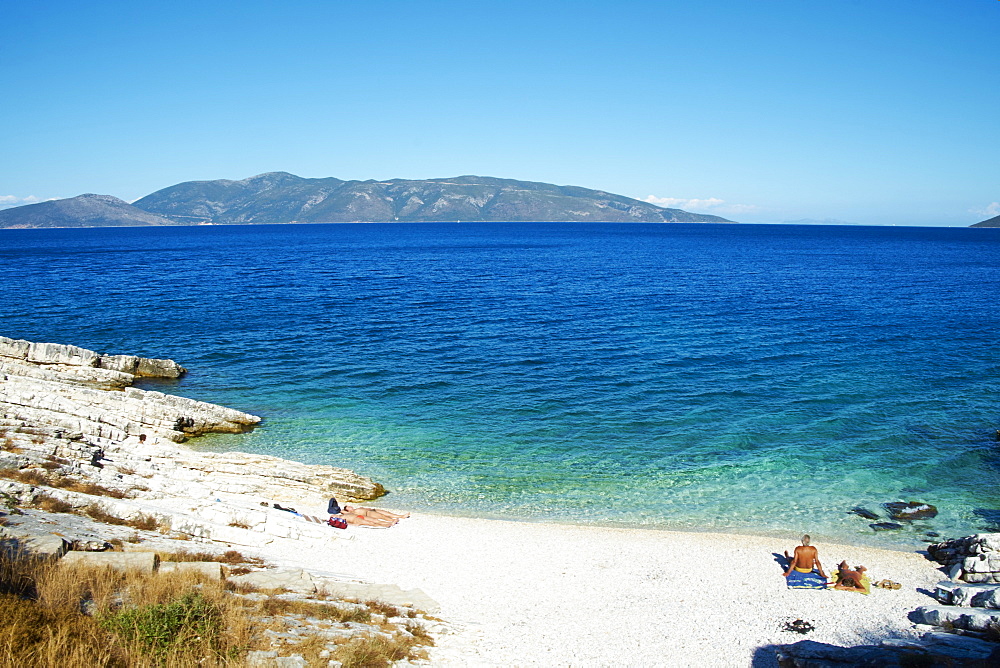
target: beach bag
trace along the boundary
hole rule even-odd
[[[345,519],[337,517],[330,517],[327,523],[331,526],[337,528],[342,529],[346,529],[348,525],[347,521]]]
[[[328,514],[333,515],[338,515],[341,513],[341,509],[336,499],[337,498],[330,498],[328,506]]]

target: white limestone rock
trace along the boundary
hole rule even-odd
[[[148,573],[154,572],[159,564],[159,559],[155,553],[149,552],[81,552],[74,551],[66,553],[60,561],[60,566],[109,566],[114,569],[122,571],[136,571]]]
[[[920,606],[913,614],[914,622],[942,626],[949,625],[955,628],[976,631],[985,631],[993,625],[1000,624],[1000,610],[952,606]]]
[[[942,603],[952,605],[967,607],[978,607],[996,609],[1000,609],[1000,584],[970,584],[951,582],[940,582],[936,587],[935,598]]]
[[[933,559],[949,567],[949,577],[955,580],[960,579],[970,583],[981,583],[1000,582],[1000,533],[984,533],[928,545],[928,552]]]
[[[238,584],[248,585],[266,590],[282,589],[297,593],[314,594],[317,590],[315,582],[308,572],[302,569],[289,569],[287,570],[272,570],[260,571],[229,577],[229,581]]]
[[[372,480],[345,469],[321,465],[307,465],[267,456],[236,452],[198,452],[179,443],[208,432],[237,433],[254,428],[261,418],[229,408],[131,387],[136,375],[178,376],[184,369],[174,362],[120,355],[110,356],[71,346],[32,343],[0,337],[0,468],[36,470],[40,476],[69,476],[99,485],[126,497],[118,499],[0,479],[0,492],[26,507],[45,495],[64,501],[77,510],[94,504],[125,520],[148,516],[155,518],[164,531],[189,538],[257,548],[276,540],[326,541],[353,537],[323,524],[323,519],[277,511],[270,507],[274,502],[322,512],[330,495],[346,500],[374,499],[386,491]]]

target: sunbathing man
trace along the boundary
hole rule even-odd
[[[802,545],[796,547],[793,555],[789,555],[786,550],[783,555],[789,560],[789,564],[788,568],[784,574],[785,578],[791,574],[793,570],[803,573],[810,573],[816,570],[822,578],[828,577],[824,572],[821,564],[818,558],[818,553],[816,548],[810,545],[811,540],[809,535],[804,535],[801,540]]]
[[[862,579],[866,570],[865,566],[860,566],[855,570],[851,570],[847,562],[843,560],[838,567],[838,580],[833,589],[868,593],[862,583]]]
[[[341,513],[333,515],[333,517],[339,517],[344,519],[349,525],[362,526],[384,527],[385,528],[393,526],[398,520],[394,519],[390,520],[368,517],[350,512],[345,507]]]
[[[356,506],[353,507],[345,505],[343,508],[343,512],[373,519],[388,520],[392,520],[394,524],[398,519],[407,518],[410,514],[399,514],[388,511],[378,509]]]

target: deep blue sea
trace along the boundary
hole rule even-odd
[[[394,507],[478,516],[796,536],[806,531],[817,537],[902,547],[919,544],[929,531],[948,537],[1000,526],[1000,297],[1000,229],[669,224],[337,224],[25,230],[0,230],[0,335],[178,360],[191,370],[180,382],[146,386],[238,408],[266,418],[253,434],[198,438],[193,447],[246,450],[355,469],[384,483]],[[884,515],[880,503],[899,500],[934,503],[941,514],[895,532],[875,532],[849,509],[860,505]]]

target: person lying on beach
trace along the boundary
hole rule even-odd
[[[367,526],[389,528],[399,521],[395,519],[387,520],[386,519],[370,518],[365,516],[347,512],[345,507],[345,510],[339,514],[333,515],[333,517],[339,517],[345,520],[349,525],[360,526]]]
[[[390,520],[396,520],[410,517],[409,513],[403,514],[393,513],[389,511],[365,507],[355,506],[353,507],[345,505],[343,508],[343,512],[373,519]]]
[[[818,552],[816,548],[810,544],[811,540],[809,535],[804,535],[801,540],[802,544],[795,548],[793,555],[789,555],[785,550],[784,555],[789,561],[789,566],[783,575],[787,578],[794,570],[802,573],[810,573],[815,570],[824,579],[828,577],[825,573],[818,557]]]
[[[838,577],[837,582],[834,586],[834,589],[864,593],[869,593],[863,584],[864,573],[867,569],[863,566],[859,566],[852,571],[845,560],[838,565]]]
[[[385,527],[390,527],[396,524],[400,518],[405,518],[409,516],[408,514],[398,514],[387,511],[357,506],[353,507],[345,505],[338,513],[330,513],[334,517],[339,517],[344,519],[349,525],[362,526]]]

